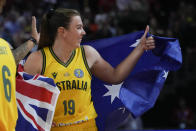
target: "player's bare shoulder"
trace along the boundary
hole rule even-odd
[[[41,73],[43,58],[41,51],[40,50],[32,53],[31,53],[27,59],[25,64],[24,65],[24,71],[33,75],[38,74],[40,74]]]
[[[91,69],[92,66],[96,61],[99,56],[99,54],[96,49],[91,46],[87,45],[82,46],[84,47],[85,55],[89,66]]]

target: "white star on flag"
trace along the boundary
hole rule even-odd
[[[106,85],[104,85],[108,90],[109,91],[102,96],[111,96],[111,105],[112,103],[116,97],[119,98],[119,94],[121,86],[123,83],[120,84],[116,85],[110,85],[112,86]]]
[[[163,78],[165,78],[166,79],[168,75],[169,72],[164,70],[164,73]]]
[[[130,47],[135,47],[139,44],[140,40],[141,39],[137,39],[135,43],[129,46]]]

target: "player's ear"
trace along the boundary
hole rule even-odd
[[[66,35],[67,34],[67,30],[63,27],[58,27],[57,32],[59,35]]]

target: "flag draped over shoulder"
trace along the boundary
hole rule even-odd
[[[114,129],[120,125],[130,112],[135,117],[140,116],[148,110],[153,107],[159,95],[165,81],[167,77],[169,71],[174,71],[180,68],[182,61],[182,56],[180,46],[178,40],[174,38],[170,38],[154,36],[156,47],[154,50],[149,50],[144,53],[138,62],[133,70],[130,74],[125,81],[118,85],[110,85],[101,81],[94,77],[92,83],[92,94],[95,107],[98,114],[97,123],[100,130],[110,130]],[[90,45],[97,49],[97,50],[105,60],[109,62],[115,68],[125,57],[129,55],[132,50],[139,44],[140,39],[144,32],[142,31],[137,32],[121,36],[89,42],[84,44]]]
[[[135,117],[140,116],[148,110],[153,107],[157,99],[165,81],[167,77],[169,71],[174,71],[180,68],[182,61],[182,57],[179,43],[177,39],[173,38],[169,38],[153,36],[155,40],[156,45],[155,49],[150,51],[146,51],[141,57],[134,69],[124,82],[118,85],[111,85],[100,80],[95,77],[93,77],[91,88],[92,88],[92,99],[94,103],[95,108],[97,112],[98,116],[96,120],[98,127],[100,131],[107,130],[112,130],[119,126],[120,123],[125,120],[130,113]],[[19,71],[19,76],[17,79],[17,95],[16,93],[19,112],[19,117],[16,130],[17,131],[21,128],[25,129],[30,131],[30,127],[33,130],[49,130],[52,120],[56,102],[59,93],[57,88],[55,88],[55,84],[50,82],[51,78],[46,78],[42,76],[32,76],[25,73]],[[104,39],[93,41],[86,43],[82,43],[85,45],[90,45],[94,47],[106,61],[108,61],[115,68],[125,57],[129,55],[132,50],[139,44],[140,39],[144,32],[142,31],[137,32],[121,36]],[[31,88],[31,86],[35,86],[37,88]],[[31,89],[25,89],[26,86]],[[45,93],[37,93],[41,91]]]
[[[33,76],[23,72],[23,64],[21,63],[19,64],[18,75],[16,81],[16,96],[18,111],[18,118],[16,127],[16,131],[49,131],[51,127],[55,109],[58,96],[60,92],[56,86],[53,80],[53,79],[38,75]]]

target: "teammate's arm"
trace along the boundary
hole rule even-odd
[[[16,49],[12,50],[13,55],[15,59],[16,65],[21,61],[19,60],[22,60],[34,46],[34,43],[31,41],[29,40],[27,41],[18,47]]]

